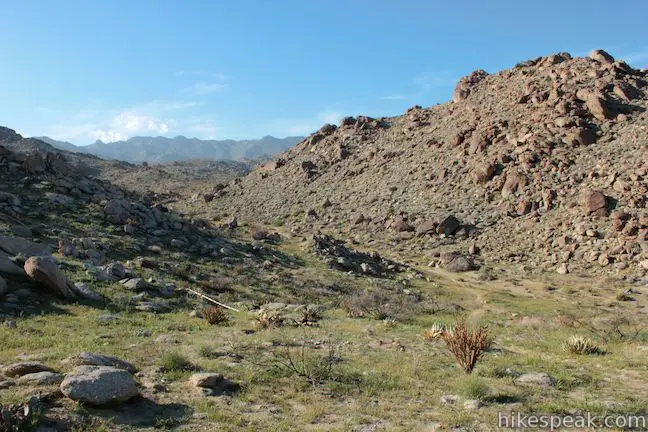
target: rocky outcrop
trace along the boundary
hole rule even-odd
[[[228,194],[214,200],[214,206],[253,224],[281,220],[285,228],[301,236],[319,231],[357,243],[359,249],[408,251],[408,256],[419,257],[421,262],[434,251],[466,251],[478,239],[480,246],[480,261],[522,265],[535,271],[565,268],[648,278],[648,273],[639,263],[648,259],[648,220],[645,216],[648,172],[647,141],[644,126],[648,120],[648,75],[612,58],[609,54],[597,50],[588,57],[573,57],[567,53],[558,53],[519,63],[516,67],[491,74],[479,70],[460,80],[454,95],[454,101],[429,107],[414,106],[398,117],[367,120],[357,117],[343,119],[338,128],[318,132],[315,140],[306,140],[280,156],[285,163],[277,170],[247,176],[230,188]],[[462,223],[455,229],[446,230],[441,222],[451,213]],[[629,214],[627,219],[612,221],[607,215],[613,209]],[[608,253],[610,265],[600,266],[592,257]],[[570,243],[559,247],[552,246],[561,236],[570,236]],[[599,191],[581,199],[581,190]],[[339,149],[343,147],[347,158],[340,158]]]
[[[489,75],[485,70],[476,70],[467,76],[460,79],[454,90],[453,95],[453,102],[459,102],[467,98],[471,93],[477,84]]]

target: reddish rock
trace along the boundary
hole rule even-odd
[[[506,180],[503,186],[501,193],[502,197],[505,198],[514,194],[523,189],[527,182],[526,176],[518,173],[510,173],[506,175]]]
[[[573,129],[567,134],[564,140],[567,144],[574,146],[581,145],[589,145],[595,143],[597,138],[596,134],[593,130],[583,127]]]
[[[488,163],[481,163],[474,168],[472,172],[472,176],[475,181],[479,183],[484,183],[489,181],[494,176],[496,169],[495,165]]]
[[[580,198],[581,204],[586,214],[607,215],[607,199],[605,195],[601,192],[596,190],[590,189],[585,189],[581,191]]]
[[[429,233],[433,233],[435,232],[438,225],[439,224],[435,221],[431,220],[426,220],[421,223],[417,226],[415,231],[417,236],[422,236]]]
[[[597,49],[590,52],[589,57],[594,60],[604,64],[610,64],[614,63],[614,58],[609,54],[605,51],[600,49]]]
[[[481,81],[488,76],[487,72],[483,70],[477,70],[466,76],[460,79],[453,93],[453,100],[455,103],[465,99],[469,96],[475,86]]]
[[[586,105],[591,114],[599,121],[604,121],[615,117],[611,112],[605,99],[604,95],[592,93],[586,99]]]

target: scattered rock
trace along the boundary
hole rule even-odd
[[[137,372],[137,369],[132,364],[117,357],[95,353],[83,352],[67,360],[69,363],[75,366],[108,366],[125,370],[131,373]]]
[[[9,254],[10,255],[16,255],[20,254],[27,258],[34,256],[47,256],[51,255],[51,251],[50,246],[20,238],[1,236],[0,234],[0,249]]]
[[[73,291],[80,297],[88,300],[95,301],[99,301],[103,300],[103,296],[97,293],[90,288],[87,283],[81,282],[77,282],[72,285]]]
[[[67,375],[60,386],[61,391],[66,397],[79,402],[97,406],[127,401],[139,394],[135,381],[132,376],[128,371],[108,366],[80,366],[75,369],[73,373]]]
[[[48,385],[57,385],[61,383],[64,379],[64,375],[47,371],[39,372],[26,374],[17,379],[16,383],[20,385],[39,385],[43,386]]]
[[[534,385],[542,387],[553,387],[557,384],[555,378],[545,373],[537,372],[539,373],[530,373],[524,374],[518,377],[515,382],[518,384]]]
[[[465,272],[479,269],[479,266],[477,266],[472,257],[456,252],[447,252],[442,254],[441,255],[441,259],[444,269],[450,272]]]
[[[24,275],[24,270],[18,266],[11,260],[9,255],[2,251],[0,251],[0,273],[10,274],[17,275]]]
[[[143,279],[139,278],[135,278],[131,279],[124,279],[119,282],[126,288],[130,290],[139,291],[144,290],[150,287],[150,284]]]
[[[459,397],[460,396],[452,395],[445,395],[441,396],[440,401],[441,405],[454,405],[458,401]]]
[[[586,214],[607,215],[607,199],[603,193],[599,191],[591,189],[583,189],[580,196],[581,204],[586,213]]]
[[[28,374],[32,374],[42,372],[53,372],[52,369],[39,362],[21,362],[17,363],[11,364],[2,369],[3,374],[8,377],[20,377]]]
[[[466,400],[463,405],[464,409],[471,411],[476,411],[480,409],[482,405],[480,401],[478,400]]]
[[[417,225],[415,232],[417,236],[422,236],[427,234],[436,232],[436,231],[438,224],[436,221],[428,220],[426,220]]]
[[[449,215],[440,223],[436,229],[437,234],[444,234],[447,236],[454,234],[458,230],[460,226],[460,221],[453,215]]]
[[[56,294],[65,298],[76,298],[77,296],[74,287],[63,273],[58,267],[55,260],[51,257],[33,256],[25,262],[24,268],[25,272],[29,278],[44,285]]]
[[[205,396],[216,396],[236,391],[240,386],[236,383],[224,378],[221,374],[213,373],[198,373],[192,375],[189,380],[191,385],[199,389],[200,393]]]

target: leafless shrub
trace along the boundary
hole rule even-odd
[[[327,353],[323,355],[314,352],[303,344],[299,347],[294,347],[289,344],[283,344],[277,350],[273,351],[273,359],[270,366],[289,375],[295,375],[306,379],[310,384],[315,385],[320,384],[329,380],[335,379],[334,367],[339,363],[340,359],[337,354],[338,347],[330,341],[327,341]]]
[[[460,367],[468,374],[472,372],[477,362],[492,343],[492,338],[488,335],[488,331],[486,327],[482,326],[474,330],[469,329],[464,318],[456,320],[454,327],[450,330],[446,330],[441,333],[441,337],[445,343],[447,348],[454,357]]]
[[[223,308],[219,307],[207,307],[202,311],[203,316],[207,322],[211,325],[218,325],[229,324],[230,318]]]
[[[408,296],[397,295],[380,291],[360,291],[348,297],[340,303],[340,307],[346,312],[347,316],[353,318],[368,317],[373,319],[382,321],[388,318],[392,318],[401,322],[406,322],[421,309],[420,305],[412,298]]]
[[[230,287],[232,282],[229,278],[222,276],[217,276],[208,280],[200,281],[200,285],[203,290],[208,291],[216,292],[220,293],[232,291]]]

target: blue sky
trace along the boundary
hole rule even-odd
[[[593,48],[603,48],[639,68],[648,64],[648,0],[516,1],[321,0],[225,1],[210,0],[1,0],[0,35],[2,50],[0,122],[28,136],[46,135],[78,144],[88,144],[97,139],[108,141],[139,135],[160,135],[223,139],[257,138],[270,133],[278,137],[306,134],[345,115],[397,116],[415,103],[427,106],[449,100],[456,79],[480,67],[492,73],[530,58],[561,51],[584,56]]]

